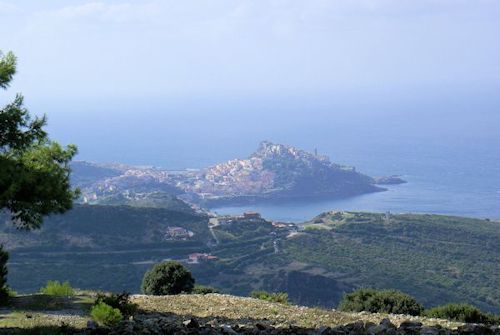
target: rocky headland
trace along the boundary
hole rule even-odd
[[[82,203],[116,203],[116,199],[122,199],[127,204],[148,202],[148,198],[151,194],[160,192],[176,196],[194,205],[209,207],[231,204],[244,204],[262,202],[311,201],[321,199],[344,198],[374,192],[385,191],[380,185],[395,184],[405,182],[398,176],[373,178],[357,171],[354,167],[341,165],[331,162],[328,157],[309,152],[286,145],[263,141],[255,152],[245,159],[234,159],[200,170],[170,171],[154,168],[140,167],[129,167],[122,165],[102,165],[85,162],[76,162],[73,166],[73,183],[82,189]]]

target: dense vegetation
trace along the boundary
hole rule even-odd
[[[111,326],[115,325],[123,319],[123,315],[118,308],[114,308],[103,302],[99,302],[91,308],[90,314],[95,321],[99,324],[103,326]]]
[[[456,321],[472,323],[479,323],[500,324],[500,315],[497,316],[483,312],[477,308],[469,304],[460,303],[460,304],[453,303],[435,307],[429,310],[425,311],[425,316],[429,317],[446,319]]]
[[[121,194],[104,197],[99,200],[98,204],[103,205],[113,205],[118,206],[123,205],[136,207],[159,208],[167,209],[179,212],[192,213],[192,208],[185,202],[173,195],[162,192],[151,192],[153,193],[139,194],[129,193],[128,198]]]
[[[195,280],[192,276],[190,271],[185,268],[181,263],[174,261],[166,261],[156,265],[144,275],[141,287],[142,293],[150,295],[169,295],[183,293],[190,293],[193,289]]]
[[[338,307],[339,310],[349,312],[358,312],[365,311],[373,313],[400,314],[419,316],[421,315],[432,318],[446,319],[452,321],[471,323],[494,324],[500,323],[500,317],[489,313],[485,313],[476,307],[469,304],[461,303],[457,304],[453,303],[437,306],[427,310],[413,297],[398,290],[380,290],[368,288],[361,288],[344,296]]]
[[[49,280],[69,281],[78,287],[83,288],[119,291],[124,290],[138,292],[143,274],[152,264],[168,258],[185,258],[190,253],[207,251],[206,245],[211,239],[207,225],[207,217],[199,214],[173,211],[166,209],[135,208],[123,206],[77,206],[65,215],[48,217],[43,228],[37,231],[29,233],[17,230],[8,223],[0,226],[0,242],[11,250],[11,263],[9,267],[9,284],[20,292],[35,292]],[[170,240],[166,238],[166,230],[171,226],[181,227],[193,232],[193,236],[185,240]],[[0,221],[5,222],[8,217],[0,215]],[[35,278],[31,273],[38,273]]]
[[[254,290],[288,293],[291,302],[307,305],[336,307],[344,295],[360,287],[371,287],[385,289],[398,289],[415,297],[427,308],[454,301],[470,303],[485,311],[499,313],[500,294],[498,284],[500,251],[496,241],[500,240],[498,223],[481,220],[433,215],[391,215],[387,223],[384,214],[356,213],[327,213],[305,224],[303,230],[293,234],[293,228],[277,228],[268,223],[241,220],[232,224],[216,226],[213,230],[220,243],[215,244],[207,226],[208,218],[194,213],[189,214],[162,209],[137,208],[114,206],[79,206],[63,216],[49,218],[43,230],[28,235],[6,226],[0,232],[0,240],[10,245],[13,262],[10,266],[10,285],[19,292],[34,292],[48,280],[69,280],[78,287],[105,290],[139,292],[142,276],[152,265],[165,259],[186,260],[190,253],[205,252],[217,256],[218,260],[187,265],[199,283],[220,288],[224,292],[247,296]],[[165,228],[172,225],[183,227],[194,232],[194,236],[186,240],[165,240],[164,235]],[[35,279],[28,275],[28,269],[39,274]]]
[[[136,312],[138,308],[137,304],[132,303],[130,300],[130,294],[127,292],[123,292],[121,293],[109,293],[107,294],[103,293],[99,293],[95,300],[94,305],[105,304],[115,309],[118,309],[123,316],[129,318],[127,317],[133,316]]]
[[[462,301],[471,303],[483,309],[496,312],[500,311],[500,243],[500,224],[484,220],[434,215],[390,215],[388,219],[384,214],[358,213],[349,213],[327,213],[304,225],[305,231],[287,240],[285,244],[285,253],[289,259],[319,266],[331,272],[332,276],[354,288],[359,287],[394,288],[413,295],[427,307],[451,301]]]
[[[368,288],[364,288],[355,291],[344,296],[339,305],[339,310],[344,311],[359,312],[364,311],[395,314],[399,314],[420,315],[424,309],[422,305],[418,303],[415,298],[396,290],[377,290]]]
[[[21,228],[27,229],[40,228],[44,216],[54,213],[62,213],[72,207],[73,200],[78,193],[70,188],[70,170],[69,163],[78,150],[73,144],[65,148],[50,139],[44,128],[46,124],[46,117],[33,117],[24,106],[24,97],[18,93],[14,101],[0,109],[0,210],[7,210],[12,218],[12,222]],[[17,69],[17,59],[11,51],[4,56],[0,51],[0,88],[7,89]]]
[[[55,281],[49,280],[51,281],[48,281],[46,286],[40,289],[40,293],[47,295],[58,296],[73,296],[74,294],[74,289],[73,289],[68,281],[61,283],[59,281]]]
[[[14,252],[21,249],[25,251],[57,251],[114,250],[153,247],[175,245],[175,247],[186,246],[195,241],[199,243],[206,241],[208,230],[206,223],[208,219],[204,216],[193,212],[187,213],[158,208],[134,208],[126,206],[96,206],[78,205],[64,216],[52,216],[47,218],[45,227],[34,233],[28,233],[17,230],[9,224],[0,227],[0,241]],[[189,241],[172,241],[166,240],[165,235],[168,227],[181,227],[193,231],[194,235]],[[0,215],[0,220],[4,221],[7,218]]]

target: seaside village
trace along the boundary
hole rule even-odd
[[[252,223],[260,223],[269,224],[278,229],[290,229],[295,230],[296,226],[291,223],[273,221],[269,221],[263,218],[260,213],[249,211],[239,215],[234,215],[214,216],[210,218],[208,224],[213,235],[212,228],[221,225],[227,225],[236,224],[241,222]],[[165,240],[170,241],[186,241],[194,236],[195,233],[182,227],[174,226],[170,226],[166,228],[165,236]],[[189,264],[196,264],[218,260],[218,258],[208,253],[197,252],[188,255],[187,262]]]

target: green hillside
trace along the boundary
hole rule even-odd
[[[120,206],[122,205],[136,207],[159,208],[164,208],[181,212],[185,212],[187,213],[192,212],[191,206],[174,195],[162,192],[150,192],[152,193],[136,194],[131,193],[127,198],[124,194],[117,194],[100,198],[97,204],[102,205]]]
[[[199,283],[218,287],[224,292],[239,295],[248,295],[252,290],[287,291],[292,301],[303,305],[332,307],[337,305],[344,293],[359,287],[396,288],[414,296],[428,307],[449,302],[468,302],[486,311],[500,313],[500,223],[483,220],[435,215],[394,215],[348,212],[325,213],[308,222],[298,225],[275,226],[264,220],[249,220],[237,218],[228,224],[215,225],[210,233],[207,217],[193,212],[183,212],[159,208],[139,208],[123,206],[78,206],[66,215],[49,217],[42,230],[29,233],[19,232],[6,224],[0,231],[0,240],[11,253],[9,268],[9,285],[20,292],[34,292],[49,279],[70,280],[75,287],[117,291],[124,290],[138,292],[143,273],[155,263],[165,259],[176,259],[186,263]],[[190,238],[166,238],[167,227],[181,227],[194,233]],[[198,252],[212,254],[217,260],[202,261],[197,264],[187,264],[188,255]]]
[[[223,242],[215,252],[231,271],[220,272],[208,279],[210,283],[223,287],[236,294],[245,294],[253,289],[262,288],[273,291],[287,291],[294,302],[310,305],[335,306],[344,293],[359,287],[396,288],[415,296],[428,307],[447,302],[469,302],[483,309],[496,312],[500,310],[500,223],[483,220],[435,215],[392,215],[365,213],[331,213],[324,214],[302,225],[297,233],[277,230],[278,235],[273,237],[267,230],[256,236],[251,236],[261,227],[245,225],[216,227]],[[278,252],[273,249],[272,240],[276,240]]]
[[[319,266],[334,272],[343,282],[356,286],[372,286],[380,288],[398,288],[417,297],[428,306],[437,304],[443,301],[468,301],[482,308],[496,311],[500,311],[500,223],[482,220],[432,215],[392,215],[361,213],[345,213],[341,215],[329,213],[317,218],[311,222],[322,220],[326,223],[305,224],[305,232],[287,240],[285,252],[289,260],[305,262]]]
[[[203,250],[211,239],[207,226],[208,218],[204,215],[161,208],[143,208],[123,206],[84,206],[79,205],[66,214],[49,217],[41,230],[30,232],[19,231],[7,223],[0,228],[0,243],[4,244],[11,255],[9,266],[9,285],[20,292],[32,292],[38,290],[48,279],[69,280],[78,287],[87,288],[137,291],[143,274],[152,264],[167,258],[184,258],[187,254]],[[172,239],[165,237],[169,227],[183,228],[193,233],[192,237]],[[8,218],[4,216],[2,221]]]

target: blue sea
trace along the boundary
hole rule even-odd
[[[446,214],[481,218],[500,219],[500,163],[499,146],[491,150],[493,143],[485,142],[481,143],[455,140],[448,143],[413,143],[395,142],[387,139],[381,141],[377,146],[350,152],[338,151],[327,152],[333,157],[341,152],[342,157],[349,157],[348,162],[354,162],[359,170],[372,176],[388,174],[399,174],[408,182],[405,184],[385,186],[388,190],[384,192],[367,194],[346,199],[285,205],[226,207],[213,209],[220,214],[234,214],[249,210],[258,211],[266,217],[276,220],[298,222],[310,219],[322,212],[332,209],[403,213],[427,213]]]
[[[65,143],[76,143],[79,147],[78,159],[102,162],[117,162],[140,165],[150,165],[170,169],[200,168],[230,159],[247,157],[255,150],[261,140],[269,140],[328,155],[333,162],[354,166],[361,172],[373,176],[400,175],[409,183],[389,186],[387,191],[345,199],[310,203],[215,208],[219,214],[234,214],[249,210],[261,212],[267,218],[285,221],[301,221],[309,219],[322,212],[334,209],[386,212],[438,213],[483,218],[500,219],[500,99],[494,96],[452,96],[415,98],[410,96],[400,100],[344,97],[338,101],[334,99],[243,99],[175,101],[166,102],[161,100],[70,104],[69,112],[55,109],[49,114],[49,130],[53,138]]]

